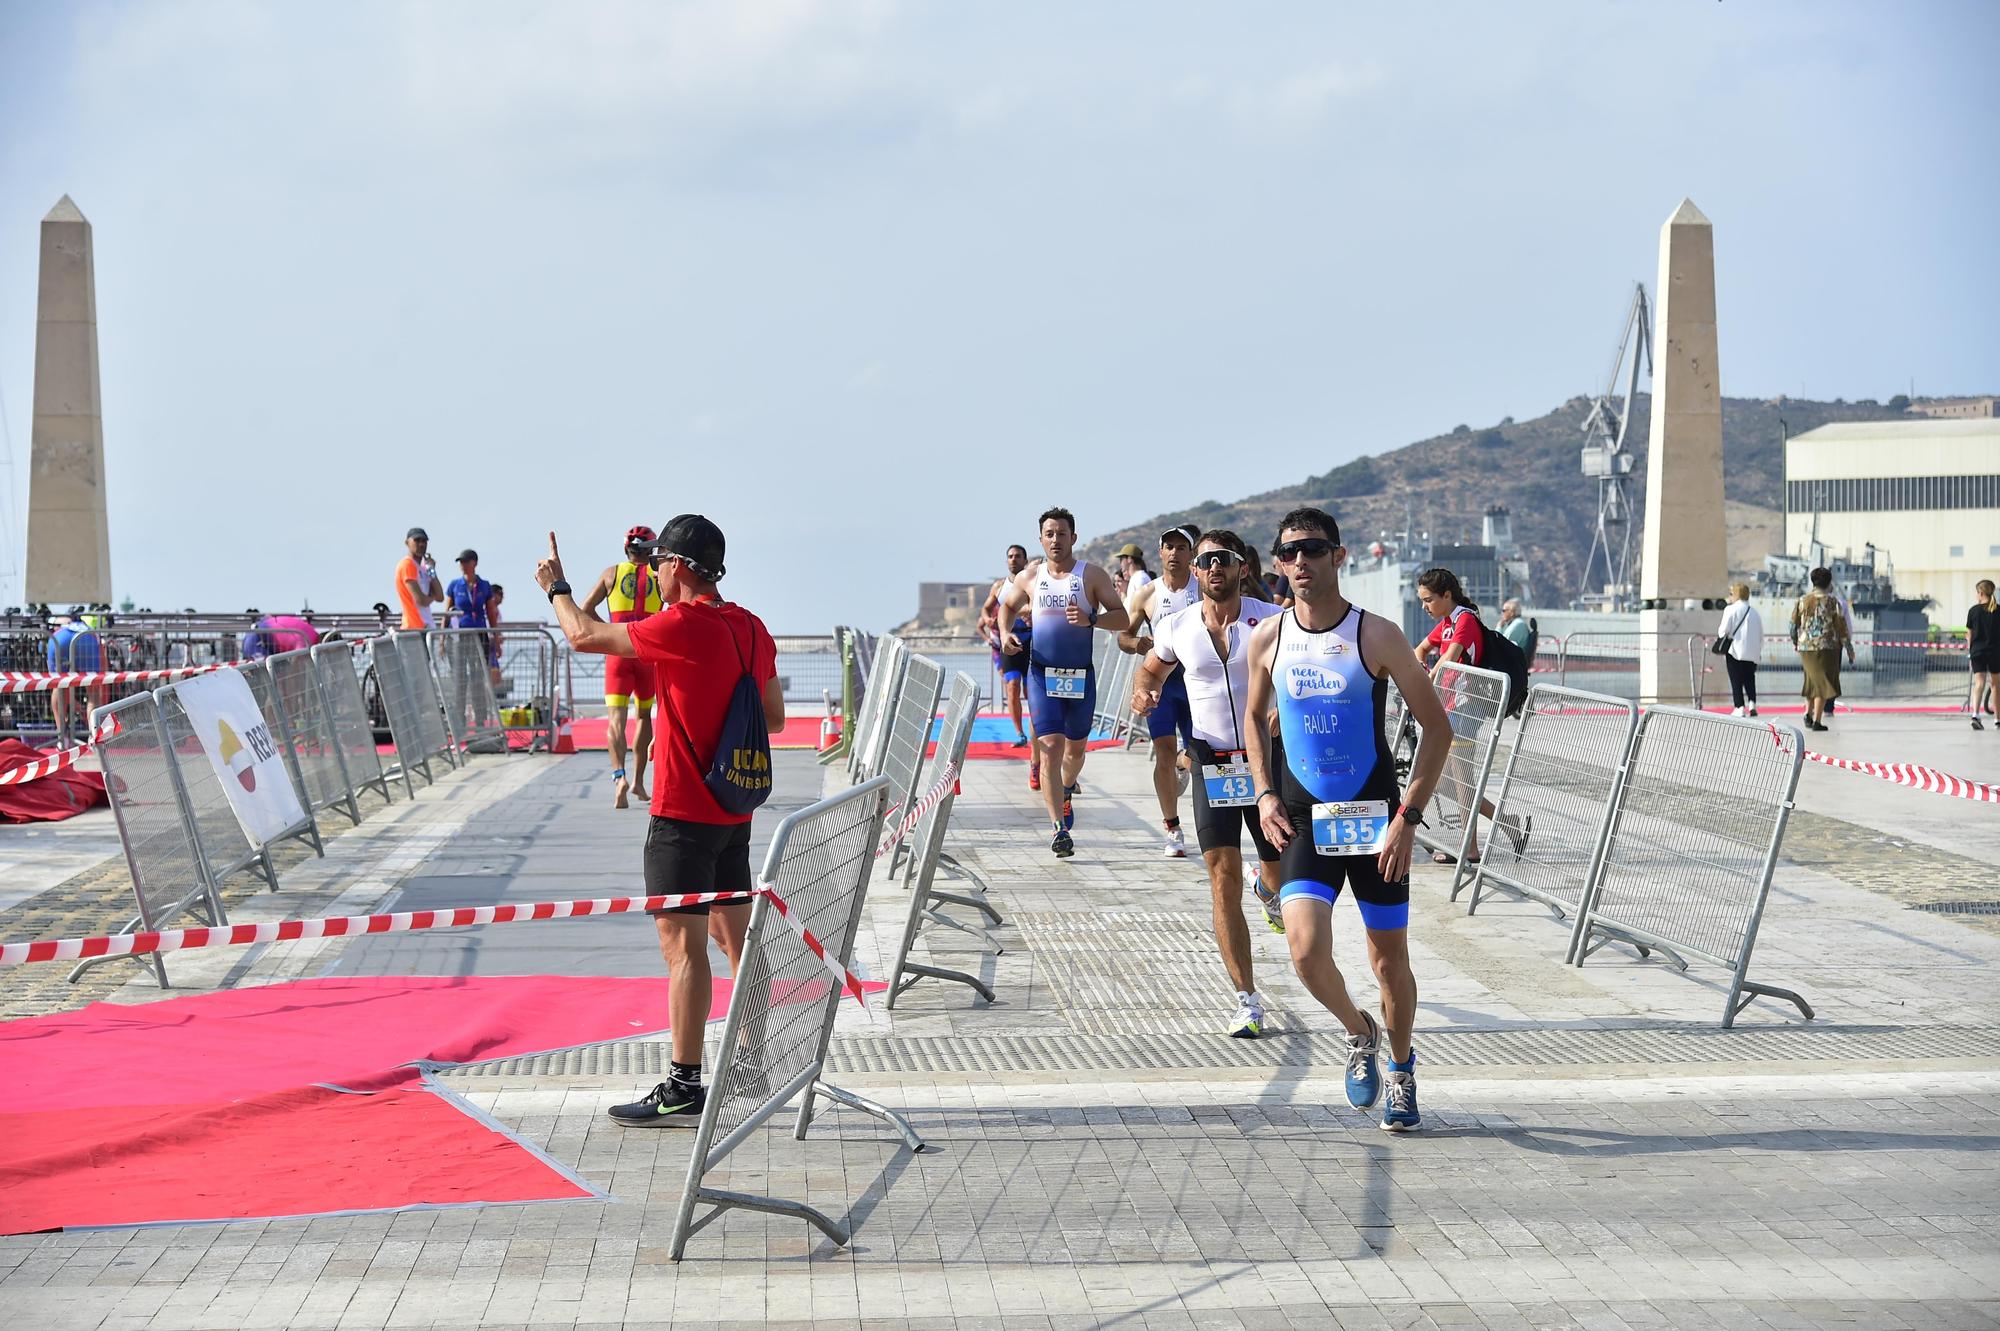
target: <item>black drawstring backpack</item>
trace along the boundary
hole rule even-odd
[[[722,810],[733,815],[749,815],[767,799],[772,787],[772,767],[768,728],[761,694],[740,645],[737,650],[742,669],[729,702],[713,757],[704,776],[705,785]],[[702,766],[697,749],[676,711],[675,721],[698,769]],[[729,630],[732,646],[737,646],[733,630]],[[724,627],[728,629],[727,617],[723,614]]]

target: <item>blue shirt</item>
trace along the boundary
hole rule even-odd
[[[488,628],[487,606],[491,596],[492,584],[482,578],[475,578],[470,582],[462,577],[452,581],[447,588],[447,600],[456,612],[458,627]]]

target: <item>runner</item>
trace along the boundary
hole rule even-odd
[[[1158,540],[1163,572],[1128,591],[1124,601],[1131,627],[1117,635],[1121,650],[1144,657],[1151,651],[1161,627],[1168,619],[1202,600],[1203,590],[1193,577],[1190,565],[1200,533],[1191,523],[1164,531]],[[1161,685],[1158,705],[1147,713],[1148,734],[1152,742],[1154,783],[1166,836],[1163,855],[1173,858],[1185,858],[1185,841],[1178,814],[1178,797],[1185,778],[1178,765],[1177,733],[1184,748],[1193,735],[1187,690],[1179,667],[1174,667]],[[1136,631],[1142,621],[1148,625],[1148,634]]]
[[[999,619],[1009,625],[1025,608],[1031,620],[1031,642],[1025,642],[1010,628],[1003,631],[1003,647],[1010,652],[1029,651],[1028,692],[1035,743],[1051,777],[1041,790],[1053,823],[1052,853],[1060,859],[1073,855],[1073,802],[1087,750],[1095,702],[1092,629],[1114,632],[1126,628],[1127,618],[1105,569],[1074,559],[1075,519],[1068,509],[1054,506],[1042,515],[1038,529],[1045,560],[1020,572],[1002,591]]]
[[[1241,1039],[1262,1034],[1265,1007],[1254,983],[1249,935],[1242,912],[1244,877],[1240,834],[1247,824],[1266,882],[1279,882],[1278,852],[1263,833],[1245,760],[1245,711],[1248,701],[1248,650],[1253,631],[1261,621],[1283,614],[1281,606],[1241,595],[1247,573],[1247,546],[1231,531],[1215,531],[1202,535],[1194,563],[1201,598],[1199,607],[1163,621],[1134,682],[1133,709],[1149,717],[1162,702],[1167,682],[1180,677],[1190,710],[1192,733],[1188,748],[1200,774],[1193,786],[1197,839],[1210,879],[1214,927],[1225,970],[1236,991],[1238,1007],[1227,1033]],[[1284,933],[1283,918],[1274,896],[1258,896],[1273,932]]]
[[[1303,507],[1283,518],[1273,555],[1290,583],[1296,605],[1284,615],[1258,624],[1250,648],[1247,749],[1263,831],[1280,853],[1281,899],[1291,954],[1301,982],[1348,1030],[1347,1098],[1355,1108],[1370,1109],[1388,1089],[1380,1125],[1387,1131],[1407,1131],[1419,1127],[1412,1039],[1417,993],[1407,947],[1410,855],[1415,834],[1449,748],[1449,723],[1441,702],[1398,625],[1355,607],[1340,594],[1337,570],[1346,557],[1332,516]],[[1386,1079],[1376,1060],[1382,1032],[1374,1016],[1357,1008],[1332,957],[1332,905],[1344,885],[1351,888],[1365,928],[1370,964],[1379,982],[1389,1047]],[[1387,682],[1393,678],[1424,731],[1406,795],[1399,795],[1382,725]],[[1273,740],[1267,715],[1275,702],[1281,738]]]
[[[1001,676],[1010,715],[1017,733],[1016,747],[1027,747],[1030,738],[1023,726],[1023,698],[1028,661],[1026,653],[1004,653],[998,625],[998,611],[1000,596],[1007,583],[1028,567],[1028,555],[1025,546],[1014,544],[1007,548],[1005,558],[1007,573],[993,584],[982,608],[975,632],[992,647],[994,668]],[[1026,644],[1032,634],[1026,616],[1018,616],[1012,626],[1017,636]],[[1030,789],[1039,789],[1038,759],[1031,749],[1030,766]]]
[[[608,719],[607,742],[614,781],[613,808],[629,808],[629,796],[636,795],[643,804],[649,797],[645,782],[646,768],[652,753],[652,718],[656,693],[656,674],[651,665],[628,655],[605,656],[605,693]],[[597,605],[609,601],[609,619],[612,624],[635,624],[660,611],[663,603],[660,581],[649,561],[646,546],[656,538],[652,528],[637,524],[625,534],[626,559],[605,569],[581,606],[586,615],[594,615]],[[626,767],[626,730],[629,706],[637,704],[638,726],[631,757],[632,778],[628,781]]]
[[[1418,650],[1424,658],[1436,657],[1428,670],[1433,681],[1449,682],[1444,673],[1459,659],[1469,666],[1485,667],[1488,657],[1486,641],[1488,630],[1478,616],[1476,604],[1468,599],[1456,574],[1442,567],[1425,570],[1417,579],[1419,601],[1436,622]],[[1452,782],[1462,806],[1476,783],[1471,752],[1479,737],[1471,733],[1455,734],[1449,761]],[[1494,823],[1511,841],[1517,860],[1525,848],[1527,827],[1512,817]],[[1475,820],[1467,851],[1467,863],[1476,864],[1481,859]],[[1477,813],[1493,821],[1496,810],[1491,800],[1481,798]],[[1434,863],[1453,864],[1457,858],[1441,850],[1432,853]]]

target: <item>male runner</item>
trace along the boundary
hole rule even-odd
[[[1029,565],[1025,546],[1014,544],[1007,547],[1005,558],[1007,573],[993,584],[983,605],[976,627],[977,634],[991,645],[995,669],[1000,672],[1011,718],[1017,732],[1015,747],[1026,747],[1029,737],[1023,727],[1023,696],[1028,661],[1026,653],[1003,653],[998,621],[999,598],[1007,583]],[[1017,636],[1027,642],[1031,631],[1026,617],[1017,617],[1012,626]],[[1039,789],[1039,783],[1034,777],[1038,771],[1038,762],[1031,757],[1031,789]]]
[[[1345,556],[1334,518],[1318,509],[1299,508],[1282,518],[1274,555],[1295,593],[1293,609],[1256,627],[1251,644],[1247,747],[1263,830],[1280,855],[1281,899],[1294,967],[1305,986],[1350,1033],[1345,1092],[1354,1108],[1369,1109],[1383,1096],[1385,1078],[1378,1066],[1379,1024],[1355,1005],[1331,955],[1331,908],[1343,885],[1351,887],[1365,927],[1370,961],[1379,983],[1390,1045],[1382,1129],[1402,1132],[1419,1127],[1412,1034],[1418,995],[1407,949],[1409,869],[1414,833],[1446,759],[1451,735],[1446,710],[1398,625],[1355,607],[1341,595],[1337,571]],[[1382,722],[1387,680],[1393,678],[1423,731],[1407,791],[1399,795]],[[1275,699],[1280,734],[1274,741],[1267,719]]]
[[[1143,656],[1150,652],[1163,624],[1172,616],[1200,601],[1203,592],[1192,576],[1190,565],[1200,530],[1189,523],[1163,532],[1159,539],[1161,575],[1130,587],[1124,600],[1131,627],[1117,636],[1121,650]],[[1163,855],[1172,858],[1185,858],[1185,841],[1178,814],[1178,798],[1182,776],[1177,767],[1176,732],[1185,746],[1193,735],[1187,691],[1179,667],[1174,667],[1161,685],[1159,704],[1146,714],[1153,755],[1153,781],[1166,835]],[[1140,622],[1146,622],[1149,633],[1138,632]]]
[[[1133,708],[1148,716],[1161,704],[1167,681],[1181,677],[1191,713],[1190,755],[1197,766],[1194,797],[1197,838],[1211,884],[1213,921],[1225,971],[1237,991],[1238,1007],[1227,1033],[1243,1039],[1261,1035],[1265,1007],[1254,983],[1249,935],[1242,912],[1243,870],[1240,835],[1246,823],[1263,869],[1262,882],[1279,882],[1278,853],[1263,834],[1246,760],[1245,713],[1248,700],[1248,649],[1255,626],[1284,612],[1279,605],[1241,595],[1247,571],[1247,547],[1233,531],[1215,531],[1202,535],[1194,563],[1201,596],[1199,607],[1170,617],[1158,626],[1152,645],[1134,680]],[[1274,932],[1285,932],[1274,894],[1268,899],[1260,887],[1259,900]]]
[[[649,797],[644,778],[652,750],[652,717],[656,692],[656,674],[651,664],[627,655],[605,656],[605,692],[608,718],[607,743],[612,765],[614,808],[629,808],[629,796],[636,795],[643,804]],[[597,605],[608,601],[610,623],[635,624],[660,611],[663,604],[660,581],[648,559],[648,544],[656,539],[650,526],[636,525],[625,534],[626,559],[605,569],[581,606],[586,615],[594,615]],[[632,754],[632,777],[628,783],[626,768],[626,730],[629,706],[637,703],[638,727]]]
[[[1110,576],[1105,569],[1074,559],[1075,519],[1068,509],[1054,506],[1042,515],[1038,529],[1045,560],[1014,577],[1002,592],[999,618],[1009,626],[1025,608],[1030,617],[1032,642],[1027,644],[1009,627],[1003,630],[1003,648],[1010,652],[1029,651],[1028,692],[1035,743],[1051,777],[1042,792],[1053,823],[1052,854],[1061,859],[1073,855],[1073,803],[1091,732],[1096,686],[1091,635],[1094,628],[1114,633],[1127,627],[1127,614],[1118,602]]]

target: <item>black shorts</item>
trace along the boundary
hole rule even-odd
[[[1196,770],[1191,774],[1194,798],[1197,847],[1204,853],[1215,850],[1242,850],[1241,832],[1247,827],[1258,859],[1266,863],[1279,861],[1279,853],[1269,842],[1262,829],[1256,804],[1211,809],[1206,800],[1206,787],[1199,768],[1220,761],[1215,749],[1196,737],[1191,741],[1190,754]],[[1229,761],[1241,761],[1240,755],[1232,755]]]
[[[650,820],[643,852],[644,883],[648,896],[751,891],[753,882],[750,864],[751,824],[706,824],[654,815]],[[710,903],[648,911],[652,914],[709,914]],[[749,904],[746,897],[743,902],[712,903],[723,905]]]
[[[1969,654],[1970,669],[1972,673],[2000,673],[2000,653],[1977,652]]]
[[[1030,664],[1030,652],[1024,648],[1020,653],[999,653],[998,658],[1003,679],[1008,681],[1025,680]]]

